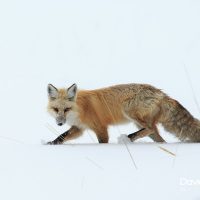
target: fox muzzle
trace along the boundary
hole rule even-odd
[[[60,126],[64,125],[66,123],[66,119],[63,117],[57,117],[56,120],[57,125]]]

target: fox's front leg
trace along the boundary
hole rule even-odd
[[[62,144],[66,141],[70,140],[75,139],[81,136],[83,131],[75,126],[72,126],[69,130],[62,134],[54,140],[50,142],[46,143],[49,144],[53,145]]]
[[[107,127],[97,127],[99,128],[96,127],[94,128],[93,129],[94,133],[95,132],[99,143],[108,143],[109,142],[109,138],[108,134]]]

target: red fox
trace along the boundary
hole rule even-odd
[[[93,130],[96,134],[99,143],[108,143],[109,139],[108,132],[108,126],[125,123],[135,123],[140,130],[137,132],[128,136],[133,141],[146,136],[150,137],[156,142],[165,142],[163,138],[160,135],[157,128],[157,124],[162,124],[166,130],[172,133],[182,141],[200,142],[200,121],[194,118],[180,103],[166,95],[164,92],[150,85],[144,84],[126,84],[113,86],[111,87],[94,90],[77,90],[77,86],[75,83],[67,89],[58,89],[49,83],[48,88],[48,95],[49,99],[48,108],[49,113],[55,118],[58,125],[61,126],[66,123],[72,127],[53,141],[52,141],[47,144],[61,144],[65,142],[79,137],[87,129]]]

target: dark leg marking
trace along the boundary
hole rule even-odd
[[[133,139],[137,136],[138,136],[138,134],[142,131],[146,129],[144,128],[132,134],[128,135],[128,138]]]
[[[101,143],[108,143],[107,139],[100,139],[99,137],[98,142]]]
[[[71,137],[71,138],[76,135],[76,134],[80,132],[80,129],[75,126],[72,126],[69,130],[65,132],[54,140],[55,141],[48,142],[47,144],[55,145],[64,143],[65,141]]]
[[[64,141],[67,135],[68,136],[69,135],[71,130],[69,130],[65,132],[58,137],[54,140],[50,142],[46,143],[52,145],[62,144]]]

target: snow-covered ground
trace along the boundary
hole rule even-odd
[[[124,199],[128,200],[137,199],[154,199],[158,200],[179,199],[185,199],[198,200],[200,197],[200,192],[199,174],[200,164],[199,159],[200,149],[198,144],[193,144],[183,145],[181,144],[161,145],[178,155],[175,157],[160,149],[159,145],[143,144],[128,145],[128,151],[125,145],[116,145],[71,145],[53,146],[29,145],[1,145],[0,157],[1,155],[0,176],[1,198],[5,200],[19,199],[27,200],[44,199],[53,200],[57,199],[61,200],[70,199],[72,200],[83,199],[99,200],[104,199],[114,199],[119,200]],[[129,150],[132,156],[130,157]]]
[[[150,144],[150,139],[143,139],[135,144],[124,144],[116,145],[118,137],[122,134],[128,134],[137,130],[133,124],[114,127],[110,127],[110,145],[98,145],[94,134],[90,131],[86,132],[83,137],[67,145],[59,146],[49,146],[41,145],[41,140],[50,141],[69,127],[57,127],[54,121],[46,112],[47,95],[46,88],[49,82],[59,87],[68,86],[75,82],[83,89],[93,89],[120,83],[148,83],[162,89],[171,96],[181,102],[195,117],[200,118],[200,111],[197,104],[200,100],[199,76],[200,72],[200,2],[196,0],[101,0],[74,0],[59,0],[55,1],[39,0],[30,1],[20,0],[0,0],[0,86],[1,98],[0,155],[1,153],[0,178],[1,198],[5,200],[18,199],[94,199],[182,199],[200,199],[200,184],[197,184],[200,179],[200,161],[199,156],[200,148],[198,144],[168,144],[160,145],[177,156],[159,148],[159,144]],[[161,134],[169,143],[178,142],[173,136],[167,133],[160,127]],[[90,145],[70,145],[90,143]]]

